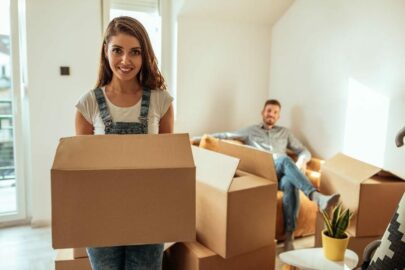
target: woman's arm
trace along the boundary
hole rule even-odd
[[[174,121],[174,116],[173,107],[171,103],[166,113],[164,115],[160,120],[159,125],[159,133],[173,133]]]
[[[76,135],[93,135],[94,133],[94,129],[93,125],[88,122],[79,111],[76,111],[75,123]]]

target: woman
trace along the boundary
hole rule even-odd
[[[173,115],[172,98],[166,90],[165,81],[158,68],[156,58],[147,33],[141,23],[131,17],[119,17],[112,20],[106,30],[101,51],[99,73],[96,88],[82,96],[76,106],[77,110],[75,123],[77,135],[100,134],[142,134],[173,133]],[[163,244],[153,244],[151,245],[142,245],[110,247],[87,248],[92,268],[96,270],[103,269],[146,269],[150,270],[161,269],[161,264],[163,252]]]

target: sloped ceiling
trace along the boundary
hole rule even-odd
[[[178,16],[186,16],[205,17],[248,22],[255,23],[260,23],[273,25],[286,11],[295,0],[185,0]]]

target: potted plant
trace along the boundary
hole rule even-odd
[[[325,224],[325,228],[322,232],[322,243],[325,257],[330,260],[337,261],[342,261],[349,241],[349,236],[346,232],[347,227],[348,228],[350,220],[353,214],[349,209],[343,209],[342,205],[340,202],[333,210],[330,217],[326,211],[321,211]]]

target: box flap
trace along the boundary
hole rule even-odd
[[[136,135],[90,135],[62,138],[59,143],[56,153],[52,169],[57,170],[97,170],[120,169],[142,169],[165,168],[187,168],[194,167],[189,140],[188,134],[160,134],[158,135],[142,134]]]
[[[366,163],[345,155],[340,152],[330,159],[323,165],[322,170],[329,170],[341,175],[345,176],[346,178],[356,182],[360,183],[381,171],[381,169],[370,164]]]
[[[397,172],[393,172],[385,170],[382,170],[377,173],[377,176],[388,178],[395,178],[396,180],[400,180],[405,181],[405,179],[401,174]]]
[[[239,145],[227,142],[220,140],[218,146],[218,152],[231,156],[238,158],[240,161],[238,169],[251,173],[264,178],[272,180],[277,181],[272,154],[269,152],[257,149],[249,146],[243,145]]]
[[[229,192],[234,192],[242,190],[244,191],[248,189],[252,189],[259,188],[265,186],[271,185],[275,185],[275,183],[270,181],[267,179],[251,174],[246,174],[244,175],[240,175],[239,177],[235,177],[230,187]]]
[[[239,159],[232,157],[208,150],[194,146],[192,146],[192,151],[194,159],[196,166],[196,177],[197,181],[199,181],[218,189],[224,192],[228,191],[231,184],[239,163]]]

